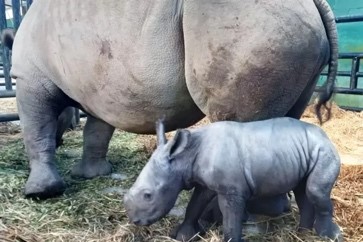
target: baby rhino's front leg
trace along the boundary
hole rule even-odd
[[[201,215],[205,208],[208,204],[216,195],[216,193],[206,188],[200,186],[196,186],[190,201],[187,207],[185,217],[183,223],[179,226],[172,232],[171,237],[177,240],[182,241],[190,241],[197,233],[203,232],[198,222]]]
[[[244,214],[246,201],[243,196],[237,195],[232,195],[230,194],[226,195],[218,194],[218,200],[221,211],[223,215],[223,223],[224,241],[233,242],[243,242],[243,239],[241,238],[242,232],[242,219]]]

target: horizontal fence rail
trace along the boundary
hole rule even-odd
[[[345,23],[358,22],[362,22],[363,20],[363,15],[354,15],[352,16],[346,16],[336,17],[336,23]]]
[[[363,77],[363,72],[360,72],[360,67],[361,59],[363,59],[363,53],[343,53],[339,54],[339,59],[351,59],[352,61],[351,67],[351,71],[339,71],[337,72],[337,76],[348,77],[350,77],[350,84],[349,88],[340,87],[336,87],[334,91],[335,93],[346,94],[359,95],[363,95],[363,90],[362,88],[358,88],[358,78]],[[319,93],[321,91],[321,87],[317,87],[315,90]],[[325,71],[321,73],[321,75],[326,76],[328,73]]]
[[[337,93],[344,94],[363,95],[363,89],[358,87],[358,79],[363,77],[363,71],[360,71],[361,58],[363,60],[363,52],[357,53],[339,53],[339,59],[352,59],[352,64],[351,71],[338,71],[336,76],[350,77],[350,84],[349,88],[337,87],[334,92]],[[17,30],[21,22],[24,15],[32,4],[33,0],[0,0],[0,31],[8,27],[6,16],[6,10],[12,10],[13,18],[13,29]],[[0,88],[5,88],[5,90],[0,90],[0,98],[9,98],[16,97],[16,89],[15,82],[10,78],[11,59],[10,61],[11,51],[1,44],[0,51],[1,51],[0,78],[4,78],[4,82],[0,82]],[[335,19],[338,24],[342,23],[363,22],[363,15],[354,15],[352,16],[340,16]],[[20,119],[17,113],[10,113],[8,114],[0,114],[0,122],[15,121]],[[77,109],[76,114],[76,119],[78,122],[80,117],[85,117],[87,115]],[[361,111],[361,108],[347,107],[341,107],[347,109]],[[321,92],[322,90],[320,86],[316,86],[315,92]],[[328,73],[325,71],[320,74],[325,77]]]
[[[360,71],[360,65],[363,58],[363,52],[353,52],[349,53],[339,53],[339,59],[351,59],[351,71],[338,71],[336,76],[346,77],[350,77],[350,83],[349,87],[337,87],[334,89],[334,93],[342,94],[359,95],[363,95],[363,89],[358,87],[358,80],[363,77],[363,71]],[[353,15],[351,16],[342,16],[335,19],[337,24],[350,23],[363,22],[363,15]],[[352,107],[340,106],[340,107],[348,110],[357,111],[362,111],[363,108],[359,107]],[[320,86],[317,86],[315,90],[317,92],[321,92],[322,90]],[[320,74],[325,77],[328,73],[325,71]]]

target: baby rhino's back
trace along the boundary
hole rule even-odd
[[[265,195],[281,193],[289,191],[297,185],[301,179],[305,177],[313,168],[318,160],[327,156],[332,158],[337,157],[337,153],[334,147],[324,132],[319,127],[291,118],[276,118],[274,119],[245,123],[229,122],[220,122],[212,124],[207,130],[206,134],[210,158],[214,171],[220,173],[228,173],[223,177],[234,177],[235,181],[238,178],[246,182],[255,195]],[[320,152],[324,152],[323,156]]]

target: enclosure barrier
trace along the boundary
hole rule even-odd
[[[358,88],[358,78],[363,77],[363,72],[360,72],[360,61],[363,57],[363,53],[358,52],[360,53],[340,53],[339,55],[339,59],[351,59],[352,61],[351,67],[351,71],[339,71],[337,72],[337,76],[351,77],[350,78],[350,88],[336,87],[334,92],[337,93],[344,94],[363,95],[363,90],[362,88]],[[328,73],[325,71],[320,74],[326,76]],[[320,87],[316,87],[316,91],[321,91]]]
[[[349,53],[339,53],[339,59],[351,59],[351,71],[338,71],[336,76],[350,77],[350,83],[349,88],[337,87],[334,89],[334,93],[343,94],[359,95],[363,95],[363,88],[358,88],[358,79],[363,77],[363,72],[360,71],[360,67],[361,59],[363,59],[363,52],[353,52]],[[363,15],[358,15],[354,16],[346,16],[336,17],[336,23],[338,24],[342,23],[363,22]],[[354,111],[362,111],[363,108],[359,107],[352,107],[340,106],[341,108]],[[321,87],[316,87],[315,92],[322,92]],[[320,74],[323,76],[327,76],[327,71],[324,71]]]
[[[334,91],[335,93],[344,94],[363,95],[363,89],[358,87],[358,78],[363,77],[363,72],[360,72],[360,67],[361,59],[363,59],[363,52],[356,53],[339,53],[339,59],[351,59],[352,61],[351,71],[338,71],[337,76],[350,77],[350,84],[349,88],[337,87]],[[31,5],[33,0],[0,0],[0,31],[11,26],[8,25],[6,17],[6,11],[11,9],[13,17],[13,29],[17,30],[21,22],[22,18]],[[1,50],[1,57],[2,63],[0,63],[0,78],[4,78],[4,83],[0,83],[0,89],[4,86],[5,90],[0,90],[0,99],[1,98],[10,98],[16,96],[16,90],[13,89],[16,83],[11,81],[10,72],[11,63],[10,58],[10,50],[1,44],[0,52]],[[336,24],[358,22],[363,22],[363,15],[358,15],[354,16],[344,16],[336,17]],[[0,114],[0,122],[6,122],[19,120],[19,117],[17,113],[9,113],[7,114]],[[86,117],[86,115],[77,109],[76,112],[76,122],[78,123],[80,117]],[[349,107],[341,107],[345,109],[361,111],[363,108]],[[316,87],[315,92],[322,92],[321,87]],[[325,77],[328,73],[325,71],[320,74]]]

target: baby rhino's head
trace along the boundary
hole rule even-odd
[[[171,210],[175,203],[179,193],[184,187],[183,175],[186,172],[187,166],[179,164],[186,164],[190,162],[182,161],[186,159],[183,153],[187,148],[190,137],[190,132],[186,130],[179,130],[173,139],[167,142],[165,135],[163,123],[159,121],[156,129],[158,140],[158,146],[130,189],[124,197],[124,203],[129,219],[134,223],[138,225],[150,225],[163,217]]]

